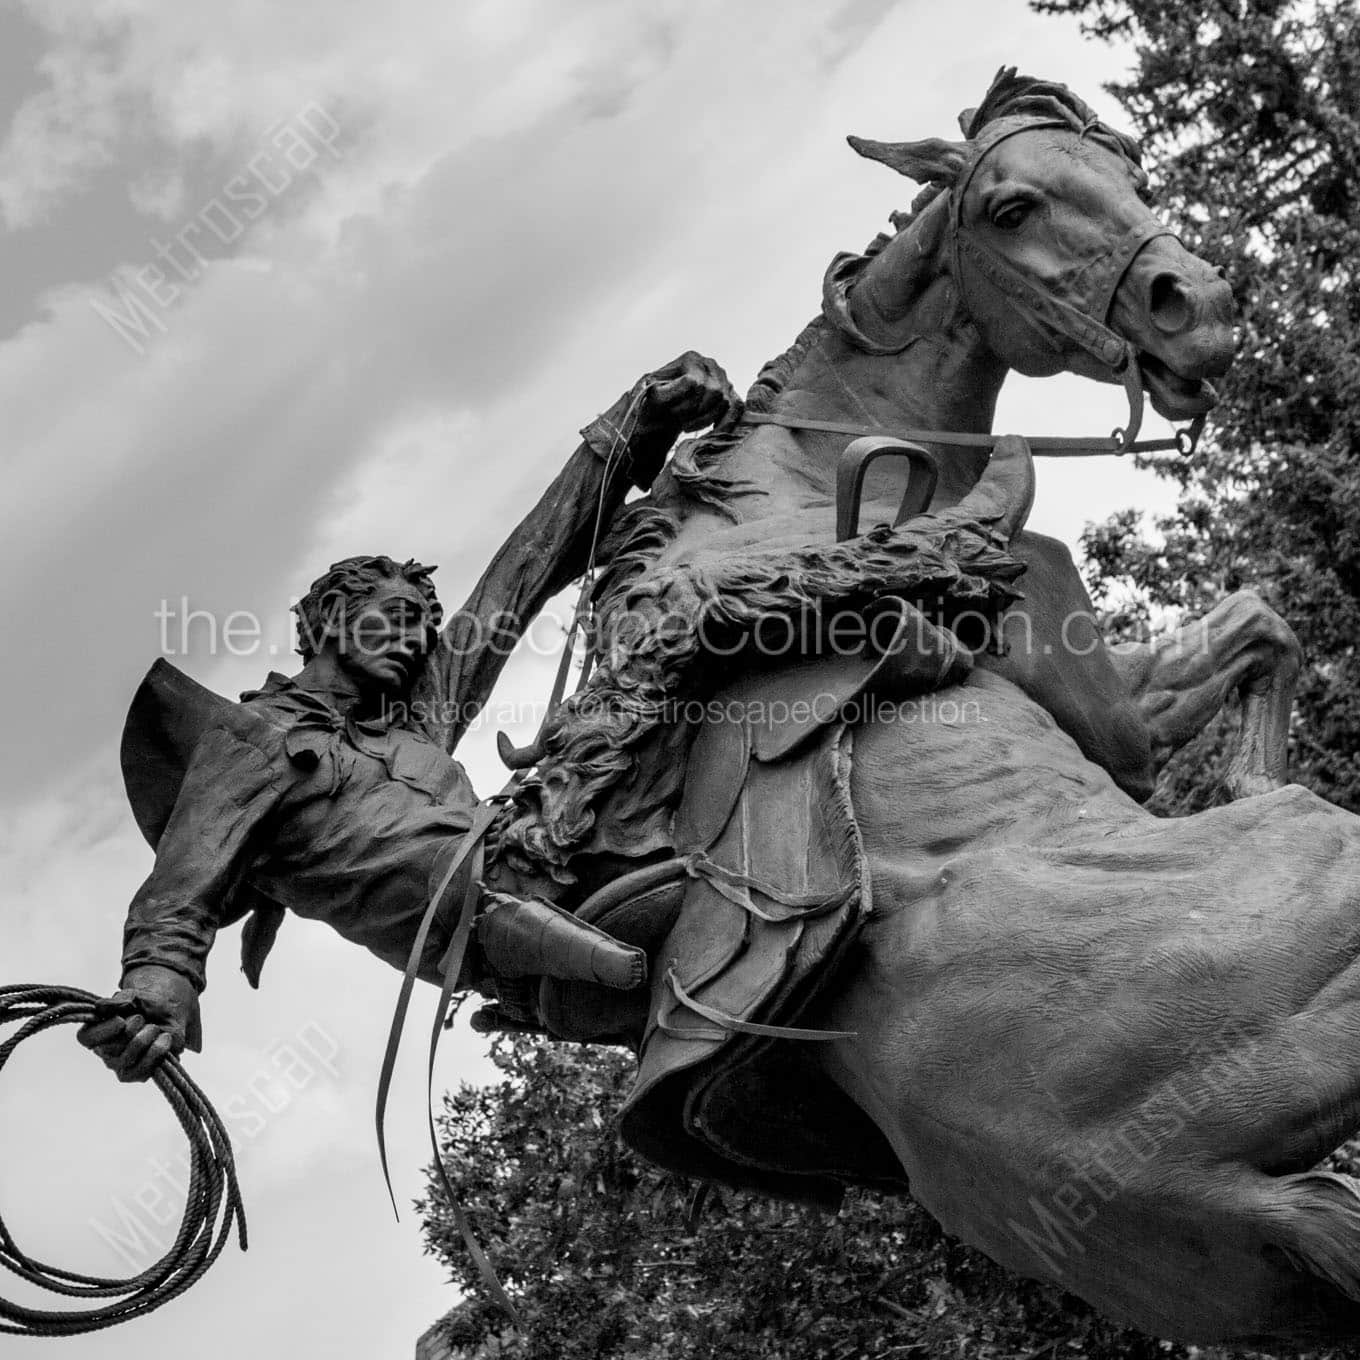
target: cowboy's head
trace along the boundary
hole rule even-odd
[[[443,613],[429,578],[435,569],[410,560],[400,563],[386,556],[359,556],[333,564],[296,605],[298,650],[307,663],[329,654],[339,668],[363,693],[390,694],[407,690],[436,641]]]

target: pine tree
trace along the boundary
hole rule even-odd
[[[1342,806],[1360,811],[1360,462],[1360,16],[1352,0],[1226,0],[1189,6],[1176,0],[1035,0],[1041,11],[1074,15],[1093,38],[1132,40],[1136,62],[1131,77],[1110,87],[1142,142],[1159,200],[1192,251],[1224,267],[1239,309],[1241,345],[1197,455],[1150,459],[1158,472],[1178,482],[1179,508],[1149,535],[1132,511],[1087,530],[1084,542],[1099,601],[1126,598],[1129,587],[1145,605],[1199,614],[1235,588],[1254,587],[1296,628],[1308,661],[1300,687],[1292,751],[1294,777]],[[1183,810],[1213,797],[1223,728],[1219,726],[1171,771],[1162,806]]]

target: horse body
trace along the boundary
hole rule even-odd
[[[1360,1063],[1352,1043],[1360,1017],[1360,820],[1295,786],[1184,819],[1153,818],[1082,754],[1040,706],[1002,678],[982,672],[902,720],[873,722],[856,731],[852,790],[872,876],[873,908],[858,960],[816,1023],[858,1037],[826,1048],[827,1069],[885,1133],[909,1174],[913,1193],[948,1229],[1012,1268],[1065,1285],[1107,1312],[1162,1335],[1205,1341],[1348,1335],[1360,1324],[1360,1202],[1354,1181],[1307,1172],[1360,1122]]]

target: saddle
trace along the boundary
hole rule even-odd
[[[821,1071],[812,1049],[839,1036],[799,1026],[836,981],[872,908],[871,889],[851,798],[852,730],[874,703],[952,683],[969,667],[970,656],[902,601],[892,600],[892,641],[877,654],[823,659],[745,677],[716,696],[690,745],[684,768],[684,792],[670,827],[673,856],[618,879],[582,903],[576,914],[616,938],[646,949],[651,967],[651,992],[624,993],[548,978],[538,988],[537,1017],[548,1032],[568,1040],[627,1044],[639,1054],[639,1074],[620,1115],[623,1138],[646,1159],[683,1175],[833,1207],[850,1183],[905,1193],[908,1178],[877,1126]]]

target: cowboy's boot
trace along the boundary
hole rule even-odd
[[[549,903],[485,890],[484,908],[477,921],[477,936],[484,961],[493,974],[505,978],[549,976],[565,980],[593,983],[625,991],[637,987],[647,980],[647,958],[641,949],[622,943],[600,929]]]

